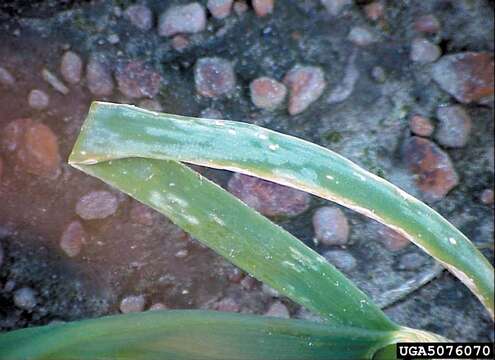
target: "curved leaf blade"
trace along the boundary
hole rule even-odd
[[[97,102],[93,104],[81,134],[71,155],[70,162],[75,165],[89,164],[112,159],[132,157],[148,157],[158,159],[167,159],[240,172],[303,190],[355,210],[392,228],[412,241],[440,262],[466,285],[481,301],[493,317],[494,311],[494,274],[492,265],[464,235],[433,209],[386,181],[364,170],[352,162],[329,150],[309,142],[252,125],[238,122],[202,119],[155,113],[131,106]]]
[[[314,323],[305,321],[280,319],[257,316],[206,311],[184,310],[165,310],[106,317],[69,323],[17,330],[0,336],[0,354],[3,359],[16,360],[26,359],[35,360],[47,359],[52,360],[138,359],[211,360],[264,360],[268,359],[289,360],[369,359],[380,348],[390,343],[393,334],[389,332],[367,330],[342,326]]]

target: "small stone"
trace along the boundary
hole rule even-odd
[[[264,293],[272,297],[276,298],[280,297],[280,295],[278,291],[265,284],[262,284],[262,289],[263,293]]]
[[[491,189],[485,189],[481,194],[480,199],[483,204],[488,205],[492,205],[494,202],[494,191]]]
[[[374,80],[379,83],[384,83],[386,80],[386,75],[385,71],[382,67],[378,66],[374,66],[372,70],[371,75]]]
[[[371,3],[364,6],[364,10],[367,17],[369,19],[373,21],[376,21],[382,18],[384,13],[385,8],[384,4],[380,1],[375,1]]]
[[[215,57],[210,58],[202,58],[197,61],[194,70],[196,90],[200,94],[206,97],[214,98],[229,94],[235,89],[236,81],[234,70],[232,64],[227,60]]]
[[[61,62],[60,71],[65,81],[71,84],[76,84],[80,82],[82,74],[83,63],[79,55],[72,51],[68,51],[64,53]]]
[[[307,193],[264,180],[246,175],[235,173],[230,179],[228,183],[228,188],[230,192],[249,206],[266,216],[273,217],[291,217],[299,215],[308,209],[310,204],[310,197]]]
[[[156,100],[148,99],[144,99],[139,102],[139,107],[152,111],[159,112],[163,111],[163,109],[160,103]]]
[[[11,122],[4,128],[5,137],[3,143],[3,147],[8,151],[15,152],[17,162],[23,169],[32,174],[44,177],[55,178],[60,172],[59,166],[61,162],[57,137],[47,125],[36,123],[27,117],[26,119],[18,119]]]
[[[36,294],[34,290],[33,289],[28,287],[24,287],[15,291],[13,297],[15,306],[16,306],[21,309],[29,311],[33,309],[37,304]]]
[[[337,16],[341,13],[344,8],[352,4],[353,0],[320,0],[323,5],[332,16]]]
[[[160,74],[149,67],[148,65],[141,61],[131,61],[126,64],[117,68],[116,77],[119,89],[124,95],[130,98],[136,98],[147,97],[151,98],[158,94],[160,88],[161,78]]]
[[[87,235],[80,221],[73,221],[66,227],[61,237],[60,244],[61,249],[65,252],[67,256],[72,257],[78,256],[82,249],[83,244],[87,242]]]
[[[223,114],[218,110],[213,108],[205,108],[207,109],[203,109],[200,114],[200,117],[210,119],[221,119],[223,118]]]
[[[258,282],[254,277],[250,276],[246,276],[241,280],[240,284],[242,287],[243,288],[247,290],[253,290],[258,284]]]
[[[28,103],[31,108],[38,110],[40,110],[44,109],[48,106],[49,102],[49,96],[44,92],[42,90],[34,89],[35,90],[31,90],[28,96]]]
[[[7,87],[13,86],[15,83],[15,79],[13,75],[6,69],[5,68],[0,66],[0,85]]]
[[[131,296],[133,295],[126,297],[121,301],[121,302],[119,307],[121,312],[125,314],[130,313],[142,312],[144,310],[145,304],[145,297],[142,295]]]
[[[478,102],[476,103],[486,104],[493,101],[494,93],[494,59],[492,54],[485,52],[465,52],[449,55],[445,55],[433,65],[432,74],[433,78],[442,89],[454,97],[460,102],[465,103]]]
[[[181,258],[179,259],[185,258],[189,255],[189,251],[187,249],[184,249],[177,251],[174,256],[177,258]]]
[[[353,27],[349,33],[348,38],[352,43],[358,46],[367,46],[377,41],[376,37],[372,32],[367,29],[363,27],[355,26],[357,27]]]
[[[158,31],[160,36],[171,36],[180,33],[197,33],[203,31],[206,27],[206,13],[204,8],[199,2],[194,2],[190,4],[170,7],[162,14],[159,21],[159,27]]]
[[[355,64],[355,59],[357,54],[355,51],[351,56],[344,71],[344,75],[340,83],[330,91],[327,101],[329,104],[338,103],[346,100],[353,92],[355,85],[359,78],[359,72]]]
[[[245,1],[241,0],[242,1],[236,1],[233,6],[234,10],[234,11],[236,14],[236,15],[240,16],[245,13],[248,9],[248,7]]]
[[[272,303],[268,309],[265,313],[264,316],[280,318],[289,319],[290,315],[289,311],[285,305],[281,302],[279,301],[275,301],[277,302]]]
[[[223,299],[217,302],[213,305],[213,309],[218,311],[229,312],[239,312],[240,310],[240,305],[234,299],[230,298],[223,298]]]
[[[120,42],[120,37],[116,34],[110,34],[109,36],[108,34],[107,40],[109,43],[114,45]]]
[[[436,133],[436,138],[439,143],[444,146],[457,148],[464,147],[468,141],[472,126],[472,121],[470,117],[463,107],[456,105],[452,105],[454,106],[439,107],[436,113],[437,117],[440,121],[438,129]]]
[[[252,5],[254,9],[257,16],[262,17],[272,13],[274,8],[274,4],[275,0],[252,0]]]
[[[62,81],[58,79],[58,77],[48,70],[49,69],[43,68],[41,74],[43,79],[48,83],[57,91],[65,95],[69,94],[69,89],[64,85]]]
[[[434,130],[434,126],[433,125],[429,119],[419,115],[415,115],[413,116],[412,116],[409,122],[409,126],[412,133],[419,136],[427,137],[431,136]]]
[[[95,58],[91,58],[87,65],[86,72],[87,85],[90,91],[93,95],[100,96],[109,96],[113,93],[114,83],[110,73],[105,63]]]
[[[326,83],[324,73],[320,67],[295,65],[285,76],[284,81],[288,88],[290,93],[288,110],[290,115],[295,115],[300,113],[307,109],[309,105],[316,101],[322,94],[326,86]]]
[[[398,268],[400,270],[404,270],[409,271],[416,270],[423,267],[426,263],[426,258],[423,256],[417,253],[409,253],[402,256],[399,261]]]
[[[172,38],[171,43],[172,46],[176,51],[181,52],[183,51],[189,46],[190,42],[188,38],[188,37],[185,36],[180,34],[178,35],[176,35]]]
[[[419,189],[425,194],[426,198],[433,201],[437,201],[441,199],[453,188],[458,184],[459,180],[458,176],[448,155],[435,144],[429,140],[422,138],[413,136],[405,141],[403,145],[402,154],[403,160],[406,166],[415,176],[415,181]]]
[[[330,263],[340,270],[345,272],[349,272],[354,269],[357,265],[357,261],[354,256],[347,251],[343,250],[331,250],[323,253],[323,255],[327,260]]]
[[[426,15],[423,15],[416,19],[414,23],[414,27],[417,32],[432,34],[439,32],[440,28],[440,24],[438,20],[434,15],[430,14]]]
[[[410,56],[412,61],[424,64],[433,62],[437,60],[441,55],[441,51],[439,47],[426,39],[422,38],[417,38],[412,41]]]
[[[167,306],[162,303],[158,302],[159,303],[156,303],[150,306],[149,311],[162,310],[168,309],[167,308]]]
[[[125,16],[133,25],[141,30],[145,31],[151,29],[153,20],[152,17],[152,12],[147,6],[143,5],[130,5],[125,11]]]
[[[213,16],[214,17],[218,19],[222,19],[230,15],[233,3],[233,0],[208,0],[207,5],[208,10],[210,11]]]
[[[118,201],[117,197],[113,194],[107,191],[92,191],[79,199],[76,205],[76,212],[81,218],[86,220],[101,219],[105,218],[112,215],[117,211],[118,205]]]
[[[250,87],[250,91],[251,99],[255,106],[263,109],[272,110],[276,109],[284,100],[287,93],[287,89],[285,85],[273,79],[266,77],[260,77],[251,82]]]
[[[379,240],[384,246],[388,250],[394,252],[401,250],[409,245],[410,241],[406,238],[397,232],[382,224],[378,224],[378,228],[377,232],[379,236]]]
[[[350,230],[347,218],[343,212],[339,208],[326,206],[316,210],[313,216],[312,221],[315,233],[315,237],[317,240],[325,245],[343,245],[348,242],[349,232]]]

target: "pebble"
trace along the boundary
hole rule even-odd
[[[428,15],[423,15],[417,18],[414,22],[414,29],[418,32],[430,34],[434,34],[440,31],[440,23],[438,19],[433,15],[431,14],[426,14]]]
[[[120,311],[124,314],[131,313],[141,312],[144,310],[145,304],[145,297],[142,295],[132,295],[122,299],[119,307]]]
[[[282,302],[279,301],[273,302],[265,313],[264,316],[280,318],[288,319],[290,318],[290,314],[288,309]]]
[[[356,26],[351,29],[348,35],[348,39],[354,44],[358,46],[367,46],[377,41],[376,37],[372,32],[365,28],[364,27]]]
[[[409,170],[415,177],[415,181],[417,186],[424,194],[428,200],[437,201],[445,197],[448,192],[458,184],[459,180],[458,176],[449,156],[435,144],[431,141],[427,139],[414,136],[407,139],[403,145],[402,152],[402,156],[404,163]]]
[[[12,86],[15,84],[15,79],[13,75],[6,69],[5,68],[0,66],[0,84],[7,87]]]
[[[144,99],[139,102],[139,107],[152,111],[158,112],[162,112],[163,110],[162,106],[161,105],[157,100],[149,99]]]
[[[380,1],[375,1],[373,2],[368,4],[364,6],[364,10],[367,18],[373,21],[377,21],[383,17],[385,8],[384,4]]]
[[[91,58],[87,65],[86,71],[86,75],[87,85],[89,90],[93,95],[100,96],[109,96],[113,93],[114,84],[110,72],[105,64],[101,61],[95,58]]]
[[[481,194],[480,199],[483,204],[488,205],[492,205],[494,202],[494,191],[491,189],[485,189]]]
[[[214,18],[218,19],[222,19],[230,15],[233,3],[233,0],[208,0],[207,3],[207,7],[208,9],[211,13]]]
[[[41,74],[43,79],[48,83],[57,91],[65,95],[69,94],[69,89],[64,85],[62,81],[58,79],[58,77],[48,70],[49,69],[43,68]]]
[[[163,310],[167,309],[167,306],[162,303],[158,302],[159,303],[156,303],[150,306],[151,307],[147,310],[153,311],[158,310]]]
[[[328,12],[333,16],[337,16],[341,13],[344,8],[352,4],[353,0],[321,0],[321,2]]]
[[[82,74],[83,63],[80,56],[74,52],[70,51],[66,51],[62,57],[60,68],[60,71],[65,81],[71,84],[76,84],[80,82]]]
[[[457,99],[460,103],[470,103],[475,102],[485,104],[493,101],[494,93],[494,59],[492,54],[485,52],[463,52],[444,56],[433,65],[432,72],[433,78],[442,89]]]
[[[49,104],[49,97],[44,91],[36,89],[32,90],[31,90],[28,96],[28,103],[30,107],[37,110],[41,110],[46,108]]]
[[[200,114],[200,117],[210,119],[222,119],[223,117],[223,115],[219,110],[212,108],[209,107],[202,110]]]
[[[65,229],[62,234],[60,241],[60,246],[67,256],[72,257],[78,256],[82,249],[83,244],[87,242],[87,235],[80,221],[72,221]]]
[[[244,277],[240,282],[241,287],[247,290],[253,290],[258,285],[258,281],[253,277],[248,275]]]
[[[15,306],[16,306],[21,309],[30,311],[31,310],[37,305],[36,293],[35,292],[32,288],[27,287],[23,287],[15,291],[13,297]]]
[[[359,78],[359,72],[355,64],[355,59],[358,53],[354,52],[351,56],[346,67],[344,71],[344,75],[342,79],[340,84],[333,89],[330,93],[326,101],[331,104],[341,102],[347,99],[352,93],[354,89],[355,85]]]
[[[312,218],[312,221],[316,239],[324,245],[343,245],[348,242],[349,232],[350,230],[347,218],[343,212],[338,208],[328,206],[317,208]]]
[[[436,136],[437,141],[443,146],[457,148],[464,147],[468,141],[472,126],[472,119],[462,106],[456,105],[451,106],[439,107],[436,112],[436,115],[439,120],[439,124]]]
[[[343,250],[330,250],[323,253],[323,257],[330,263],[340,270],[345,272],[349,272],[354,269],[357,265],[357,261],[354,256],[347,251]]]
[[[110,44],[114,45],[120,42],[120,37],[116,34],[111,34],[107,36],[107,40]]]
[[[81,218],[86,220],[101,219],[105,218],[112,215],[117,211],[118,205],[118,201],[117,197],[113,194],[107,191],[93,191],[81,197],[78,201],[76,205],[76,212]]]
[[[431,136],[434,130],[434,126],[433,125],[429,119],[420,115],[415,115],[410,118],[409,125],[411,132],[419,136],[427,137]]]
[[[423,38],[416,38],[412,40],[411,48],[410,57],[412,61],[424,64],[433,62],[437,60],[441,55],[441,51],[439,47],[428,40]]]
[[[385,71],[382,67],[378,66],[374,66],[372,70],[371,75],[374,80],[379,83],[384,83],[386,80],[386,75]]]
[[[49,127],[40,123],[36,123],[32,120],[28,118],[14,120],[3,129],[5,136],[3,145],[6,150],[11,152],[15,152],[17,163],[29,173],[39,176],[53,178],[59,175],[60,171],[59,165],[61,160],[59,150],[57,137]]]
[[[126,96],[130,98],[138,98],[147,97],[151,98],[157,95],[160,89],[161,78],[160,74],[152,69],[142,61],[131,61],[123,65],[118,67],[115,74],[119,90]]]
[[[133,25],[141,30],[145,31],[151,29],[153,20],[152,12],[147,6],[143,5],[130,5],[125,11],[125,16]]]
[[[189,46],[190,42],[188,38],[188,37],[185,36],[180,34],[178,35],[176,35],[172,38],[171,43],[172,46],[176,51],[181,52],[183,51]]]
[[[409,254],[404,254],[400,259],[398,265],[398,269],[400,270],[404,270],[409,271],[416,270],[422,267],[426,264],[427,260],[426,257],[421,255],[422,254],[414,253],[407,253]]]
[[[206,13],[204,8],[199,2],[195,2],[185,5],[173,6],[166,10],[160,17],[158,31],[160,36],[170,36],[181,33],[197,33],[203,31],[206,27]]]
[[[379,237],[378,239],[384,246],[388,250],[394,252],[401,250],[408,246],[411,243],[408,239],[397,232],[382,224],[378,223],[377,229],[377,233]]]
[[[274,110],[280,105],[281,105],[285,98],[287,93],[287,89],[285,85],[273,79],[266,77],[261,77],[252,81],[250,85],[250,93],[251,99],[255,106],[259,108],[270,110]]]
[[[230,298],[226,297],[228,298],[224,298],[219,301],[218,301],[213,305],[213,309],[218,311],[229,312],[239,312],[240,310],[240,305],[234,299]]]
[[[263,292],[264,293],[272,297],[276,298],[280,297],[280,295],[278,291],[267,285],[263,283],[261,288]]]
[[[235,12],[237,16],[241,16],[243,14],[248,10],[248,6],[245,1],[241,0],[242,1],[236,1],[233,6],[234,12]]]
[[[197,61],[194,70],[196,91],[203,96],[213,98],[222,96],[232,92],[234,90],[236,83],[236,79],[232,63],[224,59],[216,57],[210,57],[206,58],[202,58]]]
[[[252,0],[252,2],[251,2],[257,16],[262,17],[263,17],[272,13],[273,13],[275,0]]]
[[[289,101],[288,110],[290,115],[295,115],[304,111],[321,96],[326,86],[325,76],[323,70],[319,67],[297,65],[289,71],[284,78],[284,82],[289,89]]]
[[[230,192],[249,206],[266,216],[273,217],[291,217],[299,215],[308,209],[310,204],[310,197],[307,193],[264,180],[246,175],[235,173],[230,179],[228,183],[228,188]]]

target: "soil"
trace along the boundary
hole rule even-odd
[[[131,26],[122,13],[133,2],[125,0],[97,1],[3,1],[0,7],[0,66],[9,70],[17,81],[11,86],[0,86],[0,139],[5,125],[18,118],[31,118],[48,126],[56,134],[63,163],[67,158],[92,100],[99,99],[136,104],[140,101],[126,98],[115,88],[111,97],[96,97],[89,92],[84,80],[70,87],[67,96],[55,90],[42,79],[41,70],[45,67],[62,79],[59,68],[63,53],[69,49],[79,54],[85,65],[92,53],[104,54],[112,65],[131,60],[144,60],[163,76],[160,91],[155,98],[166,112],[197,117],[208,106],[222,112],[223,118],[257,124],[318,143],[339,153],[424,200],[400,157],[400,145],[410,135],[408,121],[417,112],[434,119],[437,106],[456,102],[431,80],[430,66],[414,64],[409,57],[410,44],[415,35],[411,24],[418,15],[434,13],[441,23],[441,32],[435,39],[445,54],[466,51],[493,51],[493,2],[477,0],[386,1],[384,20],[376,22],[367,19],[362,8],[370,1],[357,1],[337,17],[331,16],[317,0],[278,0],[272,15],[258,18],[252,8],[240,16],[233,13],[222,21],[209,16],[206,30],[188,37],[189,45],[182,51],[173,50],[170,38],[160,37],[155,24],[148,32]],[[118,313],[121,300],[127,296],[144,294],[147,307],[159,302],[170,308],[215,308],[225,298],[234,299],[240,312],[263,314],[275,300],[271,294],[246,275],[189,236],[163,216],[152,211],[151,221],[137,222],[133,213],[136,201],[64,164],[57,179],[40,177],[19,169],[9,155],[0,151],[4,163],[0,186],[0,244],[5,256],[0,268],[0,331]],[[429,203],[470,238],[493,261],[493,206],[480,203],[482,190],[493,187],[493,107],[472,104],[464,106],[474,122],[467,145],[458,149],[443,149],[449,154],[461,181],[444,199]],[[434,331],[451,339],[466,341],[494,341],[491,320],[477,299],[455,278],[444,271],[428,284],[385,308],[386,313],[403,325]],[[412,244],[394,253],[383,246],[373,221],[343,208],[350,222],[350,239],[345,249],[357,259],[357,266],[347,275],[374,299],[381,302],[381,295],[431,270],[435,263]],[[290,117],[285,106],[271,112],[257,109],[250,100],[249,83],[257,77],[266,76],[279,80],[297,63],[320,66],[329,85],[321,97],[301,113]],[[80,220],[75,211],[77,201],[88,192],[106,190],[118,196],[118,212],[106,218],[82,222],[88,237],[79,256],[68,257],[58,245],[63,231],[73,220]],[[233,60],[237,81],[233,94],[215,100],[195,94],[194,65],[197,59],[212,56]],[[294,218],[278,222],[312,248],[322,253],[335,247],[314,244],[311,218],[316,208],[330,203],[313,196],[309,210]],[[354,52],[359,76],[350,95],[336,104],[327,100],[332,89],[341,83],[348,62]],[[351,28],[358,25],[370,28],[379,40],[369,47],[356,47],[346,38]],[[13,299],[14,290],[29,286],[37,292],[37,305],[31,312],[17,308]],[[42,89],[50,97],[48,108],[39,110],[28,107],[28,93],[33,89]],[[413,270],[400,270],[399,261],[408,253],[419,253],[426,261]],[[169,5],[188,2],[144,0],[156,19]],[[224,171],[201,169],[204,174],[225,187],[231,174]],[[282,299],[293,317],[308,316],[288,299]],[[377,82],[371,74],[376,65],[384,69],[385,81]]]

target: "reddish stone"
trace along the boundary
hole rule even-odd
[[[432,33],[437,33],[440,29],[440,24],[438,20],[434,15],[429,14],[427,15],[423,15],[416,19],[414,23],[414,27],[417,32],[427,33],[434,34]]]
[[[480,199],[482,203],[488,205],[492,205],[494,202],[494,191],[491,189],[485,189],[481,194]]]
[[[130,61],[124,66],[118,68],[116,72],[116,77],[119,89],[124,95],[130,98],[153,97],[159,92],[160,88],[161,76],[142,61]]]
[[[35,122],[28,118],[26,119],[18,119],[11,122],[4,128],[3,139],[3,147],[8,151],[15,152],[17,164],[26,171],[35,175],[46,177],[54,177],[59,174],[60,156],[57,138],[50,128],[43,124]]]
[[[398,251],[404,248],[410,244],[409,240],[397,232],[381,224],[378,224],[378,230],[379,240],[384,246],[388,250],[393,252]]]
[[[233,6],[234,10],[235,13],[239,16],[240,16],[245,13],[248,9],[248,7],[245,1],[243,0],[239,0],[241,1],[236,1]]]
[[[207,5],[208,10],[210,11],[213,16],[214,17],[218,19],[222,19],[226,17],[230,14],[233,2],[233,0],[208,0]]]
[[[368,18],[373,21],[376,21],[383,17],[384,11],[385,8],[383,3],[380,1],[374,1],[364,7],[364,10],[367,17]]]
[[[419,115],[413,115],[410,120],[409,125],[411,132],[415,134],[420,136],[427,137],[431,136],[434,130],[434,126],[433,125],[429,119]]]
[[[236,83],[235,75],[232,64],[227,60],[215,57],[211,58],[202,58],[197,61],[194,69],[196,90],[200,94],[206,97],[219,97],[227,94],[233,91]]]
[[[272,13],[274,8],[274,0],[252,0],[252,5],[254,9],[257,16],[262,17]]]
[[[135,202],[132,207],[130,211],[131,222],[132,221],[142,225],[149,226],[153,225],[153,215],[152,210],[148,207],[140,203]]]
[[[179,52],[181,52],[188,47],[190,42],[188,38],[185,36],[180,34],[175,36],[174,36],[171,41],[171,44],[174,49]]]
[[[230,298],[223,298],[223,299],[217,302],[213,305],[213,309],[218,311],[229,312],[239,312],[240,310],[240,305],[234,299]]]
[[[271,217],[290,217],[298,215],[307,210],[310,204],[310,197],[307,193],[287,187],[254,177],[236,173],[231,178],[228,183],[228,190],[248,205],[264,215]]]
[[[197,2],[184,5],[173,6],[166,10],[160,17],[158,29],[160,36],[170,36],[181,33],[195,33],[203,31],[206,26],[206,13],[204,7]]]
[[[79,199],[76,205],[76,213],[82,218],[86,220],[98,219],[102,219],[112,215],[117,211],[118,205],[118,200],[116,196],[111,193],[107,191],[92,191]]]
[[[403,160],[408,169],[415,175],[415,180],[418,187],[426,196],[430,200],[440,200],[454,187],[458,184],[459,179],[448,154],[443,151],[435,144],[429,140],[422,138],[413,136],[405,141],[402,151]]]
[[[73,221],[66,227],[61,237],[60,241],[60,245],[61,249],[65,252],[67,256],[72,257],[77,256],[80,252],[84,243],[86,243],[87,239],[87,235],[80,221]]]
[[[453,96],[459,101],[463,103],[468,103],[475,102],[484,104],[493,101],[494,91],[494,58],[492,54],[485,52],[467,52],[444,56],[434,64],[432,71],[433,78],[443,90]]]
[[[273,79],[266,77],[260,77],[251,82],[250,87],[250,92],[251,98],[253,102],[257,107],[265,109],[270,110],[276,109],[283,101],[287,93],[285,85]]]
[[[284,79],[284,82],[288,87],[290,91],[289,104],[288,110],[291,115],[295,115],[302,112],[311,104],[321,96],[326,86],[326,83],[322,69],[318,67],[310,66],[303,66],[297,65],[288,72]]]

